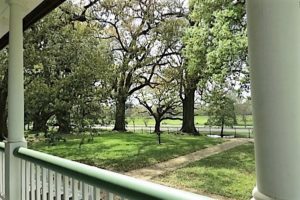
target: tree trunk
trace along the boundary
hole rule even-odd
[[[61,112],[56,115],[58,126],[59,126],[58,133],[66,134],[70,134],[71,130],[71,124],[70,113],[67,111],[63,111]]]
[[[186,133],[195,135],[199,135],[199,132],[196,130],[194,120],[194,115],[195,93],[195,89],[186,89],[185,93],[185,97],[183,101],[183,118],[181,131]]]
[[[47,123],[49,119],[53,114],[54,113],[38,112],[40,113],[36,113],[33,117],[33,126],[32,131],[37,132],[42,132],[47,133],[48,129]],[[28,124],[29,126],[29,121]]]
[[[154,132],[157,134],[158,140],[158,144],[161,144],[161,136],[160,125],[161,121],[159,115],[155,117],[155,128]]]
[[[162,122],[158,119],[155,119],[155,128],[154,132],[156,133],[160,133],[161,132],[160,129],[160,122]]]
[[[127,97],[123,97],[125,96],[121,97],[118,97],[116,102],[115,119],[115,124],[113,130],[115,131],[124,132],[126,131],[125,116],[126,104]]]
[[[49,118],[40,116],[39,114],[38,116],[36,116],[33,120],[33,127],[32,131],[37,132],[42,132],[46,133],[48,129],[47,122]]]
[[[222,139],[224,136],[224,119],[222,119],[221,128],[221,132],[220,135]]]
[[[161,144],[161,133],[159,132],[157,132],[158,140],[158,144]]]

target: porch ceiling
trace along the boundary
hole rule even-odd
[[[65,1],[66,0],[19,0],[22,5],[24,8],[23,29],[25,30],[31,25],[44,16],[52,10],[59,6],[61,3]],[[0,50],[4,48],[8,43],[9,31],[9,7],[7,1],[8,0],[0,0]]]

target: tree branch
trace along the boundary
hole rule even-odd
[[[162,120],[160,121],[167,120],[182,120],[180,121],[184,120],[182,118],[174,117],[164,117],[160,119]]]
[[[142,100],[138,97],[136,97],[136,98],[142,106],[144,106],[148,111],[151,115],[155,117],[155,113],[153,112],[152,107],[147,104],[147,102]]]

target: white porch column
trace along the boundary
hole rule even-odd
[[[18,0],[7,0],[10,7],[9,36],[9,57],[8,80],[8,138],[5,147],[5,194],[6,200],[21,200],[21,164],[20,160],[13,155],[13,151],[18,147],[23,146],[27,146],[24,137],[24,101],[23,78],[23,19],[22,15],[23,9],[21,5],[22,1]]]
[[[8,91],[8,126],[9,130],[8,139],[9,142],[19,142],[24,141],[24,94],[23,83],[24,85],[23,76],[23,19],[22,15],[23,9],[18,1],[19,0],[8,0],[10,7],[10,17],[9,50],[9,56]]]
[[[283,200],[300,200],[300,4],[299,0],[248,0],[247,2],[249,37],[249,48],[254,116],[255,145],[256,157],[257,185],[253,192],[254,200],[278,199]]]

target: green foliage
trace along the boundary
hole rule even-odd
[[[255,168],[254,145],[250,143],[224,152],[193,163],[187,166],[170,173],[161,178],[157,178],[156,180],[164,184],[188,190],[214,194],[220,195],[232,199],[243,200],[247,200],[252,197],[251,193],[255,185]]]
[[[8,67],[8,49],[4,49],[0,51],[0,79],[3,80]]]
[[[234,101],[219,91],[213,91],[213,92],[210,98],[210,102],[208,108],[208,114],[209,118],[208,119],[207,124],[211,125],[222,126],[232,126],[237,124],[236,116],[234,108]]]
[[[46,123],[51,116],[55,116],[54,119],[60,127],[63,122],[65,126],[70,126],[72,122],[82,128],[94,124],[97,120],[102,109],[103,102],[107,101],[107,88],[111,80],[111,56],[108,45],[104,42],[101,42],[94,37],[99,30],[95,27],[88,26],[87,24],[75,23],[70,22],[71,14],[65,13],[63,9],[78,9],[71,4],[67,3],[63,7],[58,8],[27,31],[25,35],[25,103],[26,121],[33,121],[34,125],[40,123]]]
[[[228,84],[235,84],[242,88],[244,86],[238,85],[246,78],[248,78],[247,57],[246,16],[244,1],[237,1],[237,2],[230,0],[219,1],[215,0],[211,1],[195,0],[190,0],[190,15],[189,15],[192,26],[187,31],[184,40],[186,46],[184,50],[184,54],[187,59],[187,70],[186,81],[193,80],[197,83],[200,81],[199,85],[205,90],[207,81],[218,83],[228,82]]]

